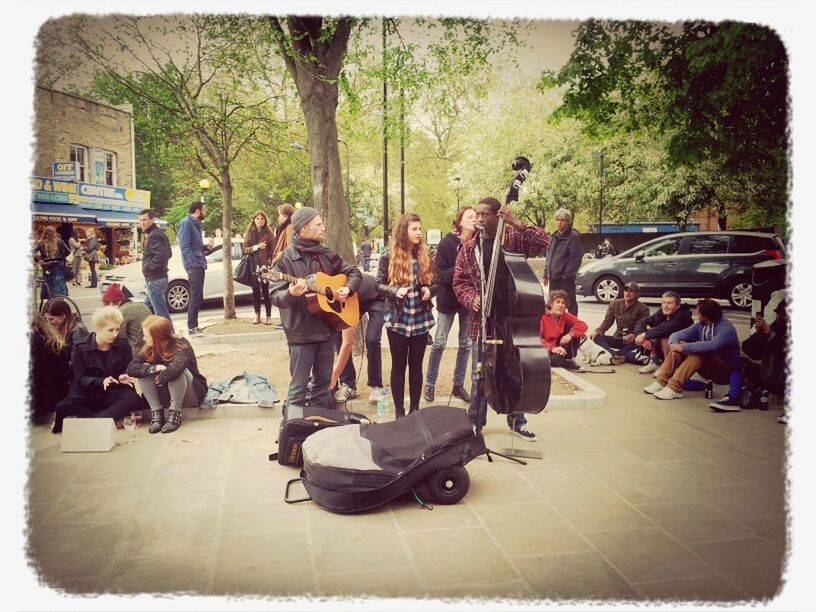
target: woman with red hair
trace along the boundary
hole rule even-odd
[[[396,418],[405,417],[404,404],[405,372],[407,364],[409,372],[409,414],[419,409],[423,378],[422,365],[429,331],[434,324],[431,298],[435,296],[438,288],[434,278],[434,271],[427,247],[423,240],[421,220],[415,213],[406,213],[400,217],[389,248],[380,258],[376,281],[377,294],[386,300],[386,311],[384,318],[392,360],[392,367],[390,379]]]
[[[199,406],[206,393],[207,381],[198,369],[195,354],[191,345],[186,339],[177,337],[174,333],[171,321],[163,317],[152,315],[146,318],[142,324],[144,335],[144,346],[135,359],[128,365],[127,374],[139,380],[139,385],[151,411],[151,421],[148,433],[169,433],[175,431],[181,426],[181,408]],[[165,423],[164,408],[169,408],[168,417]]]

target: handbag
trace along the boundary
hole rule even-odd
[[[66,281],[70,281],[74,279],[75,277],[73,270],[69,265],[63,265],[63,274],[64,278]]]
[[[237,265],[234,271],[234,280],[239,283],[249,286],[253,286],[256,282],[255,267],[255,261],[252,253],[247,253]]]

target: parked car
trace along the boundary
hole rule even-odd
[[[716,231],[677,233],[655,239],[613,256],[584,263],[576,278],[577,295],[594,296],[598,302],[607,303],[621,296],[624,283],[631,281],[638,282],[643,297],[658,297],[666,290],[676,290],[683,298],[704,297],[727,299],[735,308],[748,309],[751,305],[753,265],[761,261],[782,259],[785,255],[784,244],[777,234],[742,231]]]
[[[186,312],[190,299],[190,291],[186,272],[183,266],[179,245],[171,246],[172,256],[169,262],[168,275],[168,284],[166,295],[170,313]],[[146,297],[146,286],[141,269],[141,260],[118,268],[102,276],[99,286],[102,294],[111,283],[118,283],[136,300],[143,301]],[[205,275],[203,293],[204,299],[223,299],[224,290],[223,255],[222,246],[216,246],[213,252],[206,257],[208,264]],[[232,239],[232,251],[233,269],[242,257],[241,239]],[[234,282],[234,293],[236,297],[247,295],[251,295],[251,288]]]

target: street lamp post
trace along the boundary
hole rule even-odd
[[[593,153],[594,157],[599,160],[599,220],[598,231],[599,235],[602,234],[602,223],[604,203],[604,157],[605,151],[602,149]]]
[[[452,179],[455,183],[455,188],[457,200],[457,210],[461,207],[460,200],[460,177],[457,176]]]
[[[208,179],[202,179],[199,181],[200,195],[200,202],[203,204],[205,201],[205,193],[210,187],[210,183]]]

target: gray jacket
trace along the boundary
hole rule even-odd
[[[574,280],[580,267],[584,251],[580,235],[575,229],[571,229],[563,235],[559,232],[551,233],[546,255],[546,266],[545,277],[550,282],[565,279]]]
[[[289,282],[285,280],[270,282],[270,297],[273,304],[280,309],[281,321],[289,344],[301,344],[327,341],[333,337],[335,330],[316,315],[311,314],[307,309],[306,296],[294,297],[289,291]],[[322,270],[317,256],[307,253],[302,253],[295,249],[294,245],[289,245],[275,264],[273,269],[299,278],[305,278]],[[344,262],[331,275],[344,274],[348,276],[347,286],[353,293],[357,291],[362,281],[362,274],[358,268]]]

